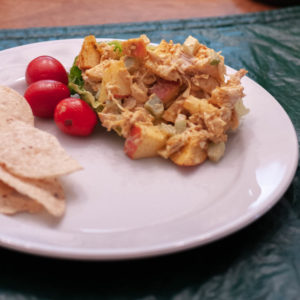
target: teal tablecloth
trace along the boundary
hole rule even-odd
[[[31,256],[0,248],[0,299],[142,299],[146,300],[165,299],[222,299],[273,300],[300,299],[300,186],[298,170],[291,186],[276,206],[263,217],[245,229],[220,241],[203,247],[173,255],[144,260],[115,262],[85,262],[56,260]],[[190,33],[207,45],[223,52],[227,64],[235,68],[245,67],[251,77],[269,91],[281,104],[291,117],[299,138],[300,128],[300,7],[296,6],[274,11],[218,18],[179,20],[145,23],[136,23],[94,26],[47,28],[36,28],[17,30],[0,30],[0,50],[6,48],[39,41],[80,37],[91,34],[101,37],[125,38],[134,37],[146,32],[152,41],[159,42],[162,38],[182,42]]]

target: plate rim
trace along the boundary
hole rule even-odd
[[[295,154],[293,168],[289,170],[289,176],[284,178],[284,187],[276,191],[276,195],[259,210],[259,214],[249,211],[233,221],[217,229],[211,231],[207,237],[202,238],[196,236],[180,244],[177,242],[163,244],[159,246],[149,247],[143,250],[139,248],[120,250],[119,248],[115,251],[103,252],[99,249],[93,249],[65,247],[59,247],[41,244],[37,242],[24,242],[23,240],[6,236],[0,233],[0,246],[13,250],[20,251],[25,253],[47,257],[52,257],[66,259],[91,260],[117,260],[143,258],[164,255],[179,252],[208,244],[228,236],[241,230],[249,225],[266,213],[279,201],[291,184],[297,170],[299,157],[299,151],[298,140],[296,130],[289,116],[280,103],[264,88],[249,77],[246,78],[259,87],[260,87],[278,104],[287,119],[292,130],[293,138],[295,143],[293,151]],[[17,49],[35,47],[41,44],[50,43],[48,44],[68,42],[78,42],[83,40],[83,38],[77,38],[75,39],[62,39],[37,42],[10,48],[0,51],[0,55]],[[97,38],[98,41],[111,40],[113,38]],[[228,66],[225,66],[230,70],[236,70]]]

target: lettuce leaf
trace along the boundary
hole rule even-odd
[[[76,85],[80,88],[83,88],[84,86],[84,81],[82,77],[82,72],[78,67],[76,64],[77,58],[79,57],[76,57],[68,75],[68,79],[69,83],[72,83]],[[71,95],[78,93],[69,86],[70,91]]]
[[[100,101],[96,100],[96,99],[91,92],[88,91],[72,82],[69,82],[69,86],[70,90],[74,91],[74,94],[78,94],[80,98],[89,104],[96,112],[100,112],[103,110],[104,106]]]
[[[68,75],[69,82],[68,83],[68,87],[70,91],[71,95],[73,95],[78,94],[80,98],[89,104],[96,112],[100,112],[103,110],[104,106],[103,104],[96,100],[95,96],[84,88],[84,81],[82,77],[82,72],[78,67],[76,64],[77,57],[76,57]]]

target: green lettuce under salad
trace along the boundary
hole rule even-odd
[[[86,102],[97,112],[101,112],[104,108],[102,103],[99,102],[93,94],[89,91],[85,89],[84,85],[84,81],[82,77],[82,72],[78,67],[76,64],[77,57],[76,57],[68,75],[68,87],[70,91],[71,95],[73,95],[78,94],[80,98]]]

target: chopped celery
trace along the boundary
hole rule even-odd
[[[215,58],[210,62],[211,63],[209,64],[214,66],[219,64],[220,63],[220,59],[219,58]]]
[[[217,66],[220,62],[221,61],[217,53],[215,51],[212,56],[212,58],[210,62],[210,65]]]
[[[114,47],[114,51],[116,52],[119,52],[120,55],[122,52],[122,45],[121,41],[116,40],[112,40],[114,41],[111,41],[106,44],[111,45],[115,46]]]
[[[149,99],[145,104],[144,107],[151,113],[156,117],[161,117],[164,111],[164,106],[161,100],[156,94],[152,94]]]
[[[175,121],[175,128],[177,133],[179,133],[183,132],[186,128],[187,125],[186,116],[182,114],[178,114],[178,115]]]

